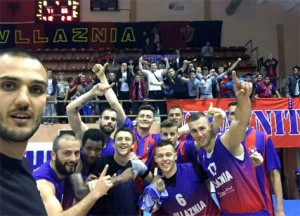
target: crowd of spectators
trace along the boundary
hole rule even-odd
[[[143,104],[148,103],[152,105],[156,108],[158,114],[162,115],[160,120],[164,120],[164,116],[167,112],[165,99],[191,99],[195,100],[209,98],[234,98],[235,94],[231,74],[241,60],[240,58],[226,68],[226,66],[221,65],[217,67],[213,67],[209,54],[213,55],[213,50],[208,42],[202,49],[202,53],[210,53],[208,54],[202,54],[203,58],[199,61],[196,59],[190,61],[184,60],[179,50],[175,50],[176,58],[169,62],[168,58],[163,58],[162,60],[154,62],[148,61],[142,57],[136,62],[131,61],[127,62],[119,62],[119,68],[117,71],[109,69],[106,74],[109,84],[115,83],[113,89],[121,102],[124,108],[126,115],[137,115],[139,107]],[[79,73],[77,77],[65,77],[64,73],[60,73],[54,76],[51,70],[48,70],[48,87],[47,91],[50,96],[50,100],[45,109],[43,124],[67,123],[65,116],[67,103],[88,91],[99,82],[98,77],[88,77],[83,73]],[[243,73],[238,79],[253,83],[253,92],[250,99],[282,97],[276,86],[276,69],[278,62],[271,54],[264,64],[264,75],[258,71],[254,73]],[[285,90],[287,97],[299,97],[300,80],[299,65],[293,68],[293,74],[286,79],[286,83]],[[94,102],[85,104],[80,111],[83,116],[89,116],[98,115],[106,108],[110,106],[104,100],[96,97]],[[153,29],[151,38],[146,38],[147,44],[159,43],[159,35],[157,30]],[[84,121],[88,123],[94,122],[92,117],[85,117]],[[146,47],[147,46],[143,46],[143,53],[148,54]],[[53,118],[56,114],[59,118]],[[101,103],[96,101],[100,99]]]

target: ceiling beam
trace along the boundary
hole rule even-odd
[[[225,13],[226,11],[226,14],[230,16],[234,14],[236,10],[239,6],[243,0],[231,0],[227,7],[226,8]]]

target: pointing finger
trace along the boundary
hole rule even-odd
[[[108,170],[109,165],[105,165],[104,169],[103,170],[100,175],[100,178],[106,176],[106,174]]]
[[[238,81],[236,72],[234,71],[232,71],[232,79],[235,87],[236,86],[238,85]]]

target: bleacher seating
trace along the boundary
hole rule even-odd
[[[136,61],[141,55],[141,50],[134,48],[128,48],[121,50],[112,49],[108,48],[101,48],[97,49],[91,48],[67,48],[57,49],[59,48],[51,49],[47,48],[45,49],[35,49],[34,52],[36,52],[44,62],[47,68],[51,68],[54,72],[67,71],[89,71],[91,68],[93,63],[101,61],[103,62],[124,57],[129,57]],[[256,65],[254,61],[250,59],[250,57],[247,53],[246,47],[218,47],[220,48],[214,48],[215,57],[214,55],[213,65],[216,67],[221,66],[219,65],[227,66],[235,61],[240,56],[243,60],[237,68],[237,71],[242,72],[252,72],[256,69]],[[202,48],[198,47],[188,47],[181,51],[183,56],[187,59],[191,60],[194,59],[198,59],[198,64],[201,59],[200,53]],[[167,49],[165,54],[174,54],[174,49]]]

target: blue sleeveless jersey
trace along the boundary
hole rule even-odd
[[[213,200],[210,193],[207,188],[204,180],[200,180],[200,178],[191,163],[186,163],[182,164],[177,164],[176,181],[175,185],[170,185],[166,184],[166,189],[168,193],[168,199],[163,202],[161,207],[170,215],[175,216],[195,215],[208,216],[216,216],[220,214],[219,210],[217,206]],[[166,182],[165,178],[162,179]]]
[[[221,143],[220,136],[219,134],[216,139],[214,148],[212,153],[209,157],[203,148],[198,154],[198,158],[202,166],[215,187],[217,196],[222,214],[235,214],[242,215],[246,213],[253,213],[259,215],[268,215],[264,201],[255,177],[249,154],[245,153],[243,161],[238,159]]]
[[[55,188],[55,195],[57,199],[61,202],[62,202],[63,195],[64,189],[64,180],[60,180],[50,165],[50,161],[47,161],[39,167],[33,172],[33,176],[36,181],[39,180],[45,180],[53,184]]]

